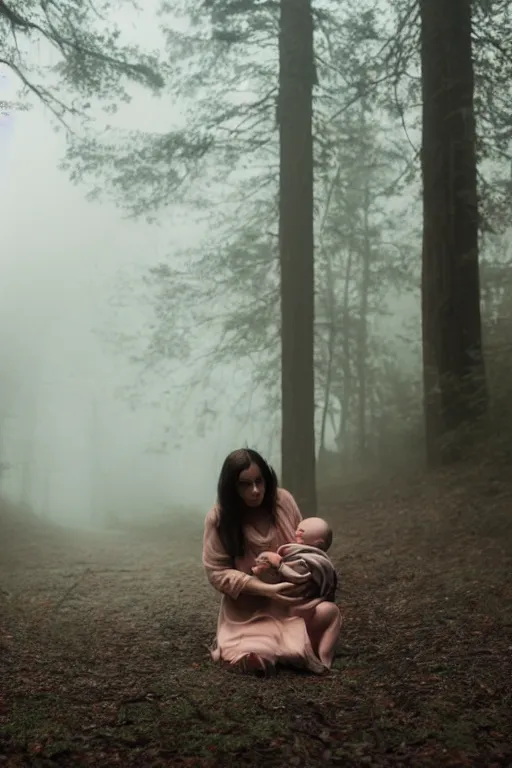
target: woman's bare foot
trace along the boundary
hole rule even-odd
[[[240,659],[236,664],[236,665],[241,672],[245,674],[249,674],[253,673],[259,676],[267,676],[273,674],[275,671],[275,665],[264,659],[254,653],[250,653]]]

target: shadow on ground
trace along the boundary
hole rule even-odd
[[[197,525],[161,527],[155,535],[108,532],[99,539],[92,535],[66,533],[34,521],[22,525],[0,513],[0,765],[17,766],[267,766],[464,766],[512,766],[512,610],[511,555],[512,487],[486,470],[424,478],[407,488],[376,488],[373,494],[332,490],[323,501],[323,513],[333,521],[336,540],[332,553],[341,574],[340,604],[346,617],[334,669],[326,678],[287,673],[262,681],[219,670],[210,663],[207,648],[215,632],[217,598],[204,579],[200,564],[201,530]]]

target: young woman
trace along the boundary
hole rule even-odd
[[[341,624],[340,612],[335,603],[319,600],[315,605],[301,597],[301,587],[287,583],[267,584],[250,574],[258,553],[274,549],[295,539],[295,532],[302,518],[292,494],[278,487],[275,472],[255,450],[243,449],[232,452],[223,463],[218,483],[218,501],[206,516],[203,546],[203,562],[209,581],[223,595],[218,620],[216,645],[212,653],[212,660],[238,666],[244,671],[257,670],[265,671],[279,664],[301,667],[321,675],[330,669]]]

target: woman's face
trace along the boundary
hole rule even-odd
[[[263,500],[265,492],[265,484],[260,470],[257,464],[252,463],[248,468],[240,473],[238,480],[238,492],[246,506],[254,508],[259,507]]]

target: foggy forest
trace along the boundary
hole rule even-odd
[[[310,766],[512,766],[512,482],[512,10],[510,0],[50,0],[0,0],[0,766],[194,767],[198,768]],[[336,571],[341,630],[324,675],[277,662],[277,674],[246,674],[213,661],[212,648],[220,642],[222,605],[205,561],[208,510],[222,509],[223,462],[232,451],[258,450],[305,517],[326,518],[334,536],[328,555]],[[227,569],[243,571],[226,548]],[[310,625],[300,618],[317,656]]]

